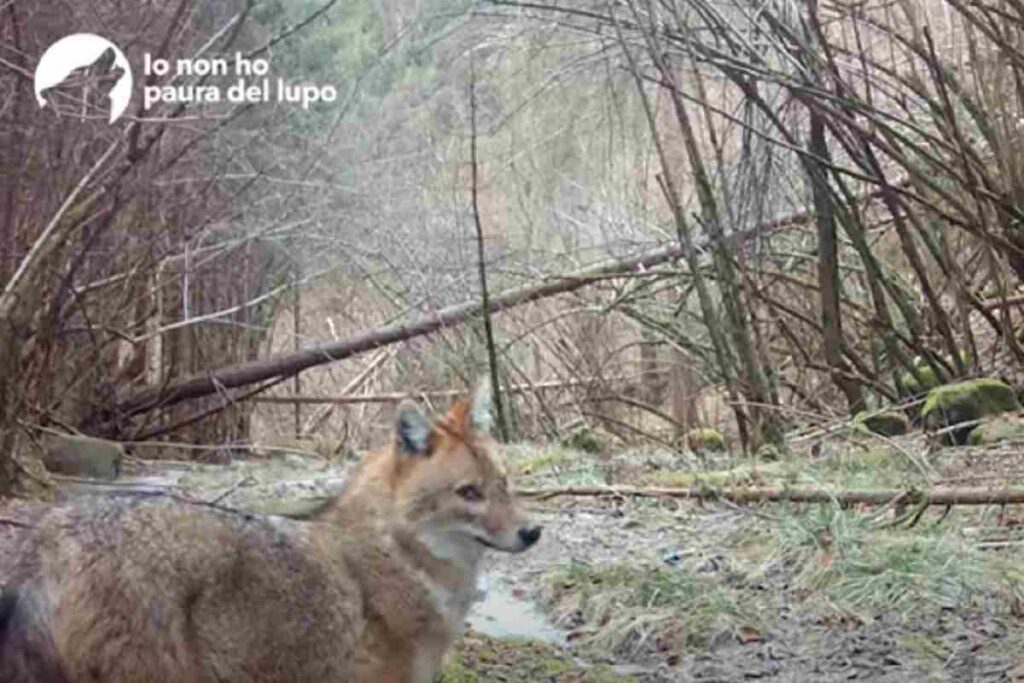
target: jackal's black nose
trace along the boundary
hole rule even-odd
[[[519,529],[518,534],[521,540],[526,547],[532,546],[541,536],[541,526],[535,526],[533,527],[523,527]]]

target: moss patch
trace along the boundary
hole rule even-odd
[[[642,482],[672,487],[708,486],[712,487],[807,483],[802,475],[803,465],[795,462],[775,462],[766,464],[742,465],[728,470],[695,472],[691,471],[668,471],[658,472],[649,477],[645,477]]]
[[[764,444],[759,448],[755,454],[755,459],[759,461],[772,463],[780,461],[784,459],[788,456],[786,449],[775,444]]]
[[[516,474],[525,475],[532,474],[554,469],[569,463],[571,457],[568,452],[561,450],[545,450],[536,454],[515,462],[514,466]]]
[[[686,447],[695,452],[724,452],[726,449],[726,443],[722,434],[717,430],[710,428],[696,428],[688,431],[685,435],[684,439]]]
[[[977,420],[987,416],[1020,409],[1020,405],[1011,387],[998,379],[990,378],[982,378],[944,385],[931,390],[921,412],[927,428],[938,429],[966,422]],[[946,442],[952,444],[963,444],[974,425],[967,425],[947,433],[945,437]]]
[[[455,646],[439,679],[439,683],[482,683],[492,681],[501,681],[509,683],[532,683],[539,681],[558,683],[624,683],[635,679],[617,674],[607,666],[588,666],[573,659],[565,652],[555,647],[535,641],[520,639],[498,639],[471,631]]]
[[[461,658],[457,655],[450,655],[436,683],[477,683],[480,679],[478,675],[464,665]]]

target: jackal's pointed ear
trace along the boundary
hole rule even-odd
[[[396,414],[396,441],[399,452],[409,456],[422,456],[427,454],[429,450],[430,432],[430,426],[422,413],[416,405],[409,401],[403,401],[398,407]]]
[[[489,433],[493,422],[492,405],[492,386],[489,379],[485,378],[479,381],[473,394],[469,412],[469,425],[474,433]]]

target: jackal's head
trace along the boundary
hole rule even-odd
[[[407,403],[400,405],[397,414],[393,490],[398,509],[406,522],[428,544],[435,555],[446,556],[484,547],[507,552],[523,552],[540,538],[541,528],[532,524],[516,504],[496,444],[489,434],[491,420],[489,384],[483,383],[471,398],[457,401],[446,415],[431,425],[414,405]]]

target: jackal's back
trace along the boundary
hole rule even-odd
[[[16,683],[41,680],[98,681],[258,681],[351,680],[356,641],[362,629],[362,593],[339,552],[323,544],[332,536],[310,533],[311,526],[236,513],[162,497],[133,496],[50,510],[0,566],[0,680]]]

